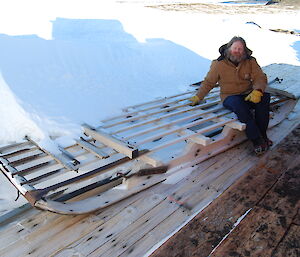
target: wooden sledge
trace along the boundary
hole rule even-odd
[[[25,198],[36,208],[62,214],[82,214],[92,212],[113,204],[141,191],[161,183],[169,177],[188,165],[201,162],[238,144],[246,139],[244,131],[245,125],[237,120],[234,114],[224,108],[220,103],[218,88],[215,88],[205,99],[204,103],[194,107],[190,106],[189,98],[195,94],[194,90],[145,103],[128,107],[121,115],[102,121],[100,126],[94,128],[86,124],[83,125],[84,134],[73,145],[65,148],[59,147],[60,154],[54,154],[42,148],[38,144],[28,137],[22,142],[0,148],[0,159],[2,172]],[[269,89],[272,94],[270,127],[274,126],[284,120],[293,109],[297,101],[277,90]]]

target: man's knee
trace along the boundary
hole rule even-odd
[[[245,101],[243,96],[238,95],[234,95],[232,96],[228,96],[223,103],[224,107],[234,112],[237,116],[240,121],[246,123],[253,119],[253,115],[251,113],[250,108]]]
[[[264,93],[264,95],[262,97],[261,101],[257,104],[256,104],[259,109],[266,109],[266,111],[269,107],[270,103],[270,98],[271,98],[269,93]]]
[[[224,107],[235,112],[237,112],[241,110],[248,110],[249,108],[245,102],[242,96],[238,95],[231,95],[233,96],[228,96],[224,101],[223,103]]]
[[[261,103],[265,104],[269,104],[270,102],[270,97],[271,99],[270,94],[271,93],[264,93],[261,100]]]

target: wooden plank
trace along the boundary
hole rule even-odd
[[[56,155],[51,153],[45,149],[43,149],[35,142],[30,138],[27,136],[26,135],[26,139],[30,142],[37,147],[46,154],[50,156],[59,163],[61,164],[67,169],[71,171],[77,170],[76,169],[76,168],[72,163],[67,161],[62,155]]]
[[[19,152],[18,155],[8,156],[7,154],[4,158],[8,160],[13,165],[17,165],[17,163],[25,162],[31,158],[35,158],[35,157],[40,155],[44,153],[40,150],[36,148],[32,148],[34,149],[27,150],[23,152]]]
[[[124,137],[124,140],[128,140],[128,139],[146,134],[151,132],[157,130],[164,128],[168,128],[168,129],[174,125],[180,123],[185,122],[189,120],[199,118],[204,116],[202,115],[205,115],[213,113],[225,108],[218,106],[217,107],[210,109],[206,111],[201,112],[191,115],[181,118],[180,118],[170,121],[164,123],[159,125],[153,126],[150,128],[138,131]],[[181,130],[179,126],[178,128]]]
[[[188,139],[191,143],[192,142],[205,146],[206,146],[212,142],[212,139],[203,135],[199,134],[200,135],[194,135],[196,134],[192,131],[188,129],[184,130],[183,130],[180,132],[184,135],[188,135],[188,133],[191,137]]]
[[[292,224],[287,233],[284,237],[282,241],[280,243],[272,253],[272,257],[292,256],[299,256],[300,252],[299,237],[300,239],[300,226],[298,225]]]
[[[81,163],[79,162],[81,161],[79,161],[69,152],[59,145],[58,144],[58,148],[61,152],[63,156],[64,156],[72,163],[73,167],[74,168]]]
[[[191,183],[185,183],[185,187],[181,187],[173,193],[169,195],[176,199],[175,201],[167,197],[165,201],[162,202],[142,217],[138,219],[127,229],[117,235],[108,242],[93,252],[93,256],[105,256],[106,253],[109,256],[140,256],[138,251],[134,248],[139,246],[141,240],[149,234],[152,236],[151,242],[161,240],[170,232],[177,228],[179,224],[187,220],[195,206],[199,208],[203,207],[219,194],[219,193],[206,186],[213,181],[215,176],[210,176],[210,180],[207,180],[207,175],[213,170],[215,171],[215,175],[220,172],[225,172],[227,168],[223,165],[222,169],[216,169],[212,166],[203,172],[206,174],[200,173],[200,177],[195,177],[188,181]],[[154,230],[160,232],[161,238],[157,238],[152,234]],[[149,248],[150,243],[147,248],[144,249],[144,254]],[[203,182],[202,178],[206,178],[206,182]],[[142,251],[140,247],[139,251]]]
[[[194,107],[190,106],[190,102],[187,103],[178,105],[161,109],[159,109],[159,110],[147,113],[138,115],[128,119],[116,122],[112,124],[103,125],[100,127],[105,128],[109,128],[118,125],[133,121],[134,121],[150,117],[151,116],[162,113],[170,112],[183,107],[188,107],[192,108]],[[217,96],[210,97],[212,98],[216,98],[219,96],[215,95]],[[204,103],[203,103],[204,106],[206,104]],[[199,105],[200,107],[202,104]]]
[[[4,160],[1,160],[1,156],[0,159],[0,160],[2,163],[0,166],[1,169],[4,174],[14,186],[18,189],[21,194],[25,195],[26,192],[35,189],[34,187],[27,185],[21,185],[21,183],[26,182],[26,179],[23,177],[19,175],[14,175],[13,177],[12,173],[16,173],[14,172],[18,171],[14,168],[10,166],[7,166],[4,162]]]
[[[246,124],[241,122],[237,120],[232,122],[231,122],[225,125],[228,127],[239,130],[240,131],[241,131],[245,130],[246,126]],[[226,117],[222,117],[217,119],[219,121],[223,121],[230,120],[230,118]]]
[[[191,91],[186,92],[174,95],[167,97],[163,97],[156,100],[150,101],[148,102],[135,105],[129,106],[124,109],[125,111],[129,109],[135,109],[139,107],[155,103],[161,102],[174,98],[181,96],[183,96],[189,94],[194,94],[195,92],[195,90],[191,90]]]
[[[69,245],[74,242],[76,246],[76,242],[85,241],[87,244],[92,241],[89,237],[85,237],[88,233],[97,231],[105,233],[105,231],[101,226],[121,213],[123,214],[133,209],[131,207],[123,212],[121,211],[141,198],[137,195],[136,195],[121,202],[114,208],[109,208],[95,214],[70,216],[59,215],[47,212],[41,212],[28,218],[21,224],[25,229],[18,233],[20,228],[15,226],[8,228],[15,237],[16,235],[16,240],[10,240],[6,248],[0,251],[0,256],[19,256],[28,255],[40,257],[43,256],[56,255],[60,250],[66,248],[67,251]],[[7,238],[8,232],[0,233],[0,238],[3,239]],[[145,199],[152,201],[151,195]],[[120,220],[120,217],[114,220]],[[31,224],[26,224],[27,221]],[[28,242],[32,242],[29,245]]]
[[[135,147],[129,144],[123,142],[115,138],[109,134],[99,130],[93,129],[87,125],[84,125],[84,129],[85,133],[89,135],[95,139],[108,146],[125,155],[132,159],[137,157],[138,155],[138,149]]]
[[[84,173],[77,174],[77,173],[66,174],[68,177],[68,175],[71,177],[62,179],[60,178],[57,183],[57,181],[53,181],[54,183],[46,187],[41,188],[45,194],[51,191],[59,189],[61,190],[62,189],[66,186],[70,185],[74,183],[78,184],[83,181],[88,180],[104,172],[107,173],[107,172],[116,168],[121,165],[123,165],[131,161],[132,160],[128,157],[121,157],[113,161],[109,162],[106,163],[106,164],[96,168],[92,170],[88,170]]]
[[[7,155],[12,155],[16,152],[29,150],[33,147],[32,146],[29,141],[24,141],[26,142],[16,143],[4,146],[0,148],[0,153],[1,153],[0,157],[5,157]]]
[[[80,140],[76,140],[77,145],[78,144],[88,151],[96,155],[98,158],[103,159],[107,158],[110,156],[107,153],[102,150],[98,148],[94,145],[87,141],[82,138]]]
[[[177,209],[157,226],[153,227],[153,228],[150,232],[146,234],[139,240],[132,244],[128,246],[125,250],[120,256],[128,257],[141,256],[149,256],[148,251],[151,250],[151,246],[154,246],[169,235],[175,232],[181,224],[187,222],[193,214],[195,212],[191,212],[183,206],[178,205],[182,201],[178,201],[178,203],[172,203],[180,207]],[[212,190],[206,190],[206,193],[201,192],[196,192],[193,198],[195,201],[193,204],[198,207],[193,208],[199,210],[207,205],[216,198],[217,194],[216,192],[212,193]],[[167,253],[163,256],[172,256]],[[193,256],[191,255],[178,255],[181,256]],[[190,200],[188,204],[191,204]],[[158,212],[156,215],[160,215]]]
[[[69,249],[72,249],[72,252],[79,253],[83,256],[88,256],[93,250],[111,239],[113,236],[118,234],[129,226],[137,219],[142,216],[149,211],[164,199],[157,189],[156,187],[152,192],[147,192],[144,197],[140,197],[133,203],[122,210],[116,215],[112,217],[107,221],[88,233],[77,242],[75,242],[66,249],[63,249],[55,256],[60,257],[66,256]]]
[[[296,99],[295,95],[286,91],[278,89],[279,88],[273,88],[275,87],[268,86],[265,91],[274,95],[285,96],[292,99]]]
[[[123,109],[123,111],[126,113],[109,118],[105,119],[100,122],[105,123],[106,123],[110,121],[122,118],[127,118],[128,116],[132,116],[137,114],[140,112],[144,112],[155,108],[160,107],[163,105],[165,105],[165,103],[164,103],[161,105],[155,107],[151,106],[147,108],[148,107],[140,109],[138,108],[140,107],[150,105],[152,104],[166,101],[166,100],[182,96],[189,94],[194,94],[197,92],[195,91],[190,91],[186,92],[174,95],[167,97],[160,98],[156,100],[151,101],[144,103],[139,104],[131,106],[129,106]],[[215,93],[215,91],[211,91],[211,93]],[[130,109],[136,111],[129,111]],[[187,99],[189,98],[185,98],[185,100]]]
[[[226,113],[208,115],[206,118],[201,119],[194,121],[188,123],[177,127],[172,129],[168,129],[164,132],[159,133],[155,135],[154,135],[144,138],[136,143],[138,145],[142,145],[148,142],[150,142],[162,137],[178,132],[185,129],[193,127],[197,125],[202,124],[206,122],[211,121],[215,119],[224,115],[228,114],[228,112],[224,112]],[[229,122],[227,120],[225,124],[223,122],[215,123],[218,124],[215,128],[220,127],[221,127]],[[186,136],[184,140],[190,137],[188,136]],[[197,134],[201,134],[202,132],[200,133],[196,132],[195,135]],[[231,120],[229,121],[231,122],[235,120]],[[216,126],[215,124],[213,125]]]
[[[264,157],[257,159],[260,161],[232,187],[226,191],[206,209],[195,217],[192,221],[154,253],[152,256],[209,256],[212,251],[233,227],[239,218],[250,209],[256,206],[260,206],[270,211],[270,207],[279,212],[277,214],[284,217],[287,211],[297,207],[293,203],[293,199],[289,207],[281,202],[273,195],[265,194],[273,187],[274,191],[281,192],[279,188],[274,188],[274,184],[278,179],[295,158],[299,158],[299,150],[295,144],[291,145],[295,139],[295,135],[290,135],[289,140],[285,140],[278,146]],[[247,236],[249,240],[252,240],[254,249],[260,244],[259,237],[254,235],[251,239]],[[247,252],[243,252],[233,253],[237,250],[232,248],[230,253],[234,256],[247,256]],[[230,237],[233,243],[243,237],[243,233]],[[229,256],[228,253],[220,252],[215,252],[215,256]],[[256,256],[271,256],[268,254],[259,254],[251,250],[250,253]],[[254,220],[249,225],[253,224],[252,231],[259,227],[256,226]],[[265,204],[261,199],[265,196],[269,199]],[[257,224],[264,224],[267,220],[261,219]],[[239,243],[240,244],[240,250],[245,249],[244,245]],[[255,215],[256,209],[249,212]],[[282,124],[278,129],[282,132]],[[256,214],[258,216],[263,213],[260,212]],[[288,154],[282,154],[288,150]],[[291,187],[285,186],[285,190]],[[290,195],[296,195],[290,191]],[[261,248],[267,249],[270,246]],[[282,212],[282,208],[287,210]],[[259,231],[263,232],[262,227]],[[244,243],[247,245],[246,238]],[[223,250],[228,248],[222,247]],[[230,158],[227,162],[231,162]]]
[[[35,177],[30,179],[27,178],[26,181],[22,182],[21,181],[21,185],[29,184],[29,185],[33,186],[37,184],[47,180],[48,181],[50,177],[56,176],[60,173],[64,173],[66,171],[63,169],[57,169],[52,171],[51,171]]]
[[[139,246],[140,239],[145,237],[148,233],[149,228],[152,234],[153,229],[156,225],[154,224],[161,224],[161,220],[165,220],[172,212],[179,210],[179,212],[186,210],[178,205],[179,204],[173,202],[166,198],[160,205],[155,208],[156,210],[152,209],[151,212],[147,213],[127,229],[123,233],[112,236],[108,242],[96,251],[89,249],[93,254],[95,256],[101,256],[105,253],[109,256],[119,256],[124,251],[131,251],[131,245],[134,241]],[[206,163],[201,163],[198,167],[200,172],[196,173],[192,173],[187,180],[182,181],[184,186],[185,187],[177,187],[177,190],[168,191],[164,192],[166,196],[171,195],[174,197],[180,196],[182,201],[192,198],[196,199],[196,202],[201,201],[200,195],[194,192],[207,192],[206,187],[201,185],[202,183],[206,184],[214,180],[214,176],[210,176],[210,180],[207,180],[207,175],[217,173],[223,172],[228,168],[228,164],[233,165],[227,162],[222,163],[217,163],[214,165],[210,165],[214,162],[213,158]],[[172,220],[173,228],[179,225],[176,220]],[[82,254],[89,255],[88,251]],[[99,247],[99,240],[98,243],[95,247]],[[203,182],[204,177],[207,182]],[[172,189],[177,186],[172,185]],[[178,172],[182,172],[181,168]],[[184,216],[187,217],[188,213]],[[219,160],[225,160],[223,158]],[[189,200],[187,204],[190,204]]]
[[[64,234],[68,235],[65,240],[60,240],[58,239],[65,236],[61,235],[58,237],[52,237],[47,240],[47,245],[42,245],[38,248],[37,253],[46,251],[42,249],[46,249],[61,249],[63,244],[68,246],[56,256],[65,256],[71,253],[79,253],[85,256],[94,249],[105,242],[109,241],[112,238],[113,234],[117,234],[128,226],[130,226],[133,220],[147,212],[155,206],[162,198],[161,193],[166,194],[170,193],[167,188],[173,192],[179,186],[175,185],[164,185],[160,184],[160,185],[123,201],[119,203],[113,208],[105,209],[103,214],[107,222],[95,228],[89,221],[79,223],[67,229]],[[130,201],[131,201],[131,205],[123,212],[119,210],[120,205]],[[118,214],[117,216],[109,215],[104,212],[107,210],[114,210]],[[75,235],[78,237],[78,241],[74,240],[72,245],[67,244]],[[210,161],[205,164],[199,165],[204,168],[211,165],[212,161]],[[91,232],[79,237],[79,235],[83,235],[82,230]],[[138,199],[138,201],[132,201],[132,199]],[[96,219],[101,220],[101,216]],[[87,222],[89,225],[85,226]],[[101,215],[103,211],[100,211]]]
[[[37,166],[37,165],[45,163],[48,163],[54,160],[53,159],[51,156],[47,155],[44,154],[42,157],[36,158],[32,160],[31,161],[26,163],[22,163],[19,165],[15,166],[15,167],[18,172],[14,172],[13,175],[17,174],[21,174],[24,173],[33,167]],[[11,163],[10,164],[11,166]]]
[[[170,146],[179,142],[186,140],[190,138],[190,135],[186,135],[188,136],[183,136],[173,140],[169,141],[165,143],[163,143],[152,148],[151,151],[154,152],[166,147]],[[199,130],[194,134],[195,136],[201,134],[202,134],[223,126],[230,122],[234,121],[232,120],[230,121],[225,121],[217,123],[214,124]],[[193,123],[194,124],[197,122]]]
[[[124,256],[140,256],[145,254],[145,251],[149,250],[149,246],[154,245],[159,241],[164,240],[166,236],[171,234],[178,229],[178,224],[183,224],[187,220],[182,220],[180,212],[190,211],[184,208],[180,208],[175,212],[167,219],[163,221],[160,225],[154,228],[150,233],[146,235],[140,240],[133,245],[125,252],[124,251]],[[198,188],[203,187],[213,191],[209,191],[216,194],[204,195],[201,192],[193,191],[193,196],[183,202],[184,205],[190,206],[196,206],[191,210],[194,210],[191,215],[193,216],[193,213],[198,212],[217,196],[218,196],[219,192],[214,190],[210,182],[215,180],[212,177],[210,180],[202,181],[200,185],[198,183]],[[232,167],[227,168],[222,174],[226,174],[231,173],[231,170],[235,169],[235,163],[233,163]],[[210,173],[214,170],[218,170],[223,167],[222,163],[218,163],[218,167],[210,167]],[[172,251],[165,251],[161,256],[175,256]],[[179,256],[193,256],[189,252],[185,252],[178,255]],[[237,163],[244,163],[241,156],[240,162],[233,160]],[[226,161],[226,165],[231,162]],[[187,237],[185,241],[190,241]],[[243,158],[247,157],[247,153]],[[210,174],[208,172],[205,171],[206,174]],[[181,244],[181,242],[177,242],[177,244]],[[165,230],[168,233],[164,234]],[[206,178],[205,174],[202,175]],[[226,156],[228,154],[222,154]],[[207,230],[206,233],[210,233]],[[186,245],[189,242],[185,242]],[[182,198],[180,197],[180,202]],[[175,194],[178,195],[178,193]],[[201,249],[201,247],[198,248]]]
[[[160,116],[155,118],[151,118],[140,122],[134,123],[136,124],[131,124],[123,128],[117,129],[110,133],[115,134],[116,134],[139,127],[152,123],[155,123],[162,120],[162,119],[166,119],[189,112],[194,112],[198,110],[200,114],[202,108],[205,108],[216,105],[219,103],[219,99],[218,101],[215,101],[196,106],[192,108],[189,106],[185,108],[182,108],[178,111],[173,112],[166,114],[164,114]]]
[[[235,253],[235,255],[246,255],[250,253],[254,256],[272,256],[270,255],[286,232],[286,228],[281,219],[279,215],[272,211],[261,208],[254,207],[248,215],[242,221],[235,229],[221,244],[210,256],[214,257],[219,256],[229,256],[229,253]],[[286,224],[290,224],[291,218],[287,216],[284,221]]]
[[[8,224],[13,220],[14,220],[21,215],[25,214],[23,213],[25,212],[32,209],[33,207],[28,203],[25,204],[12,210],[5,214],[0,216],[0,227],[2,227]],[[3,245],[3,240],[2,243],[1,241],[2,245]]]
[[[20,174],[29,180],[33,178],[37,177],[41,175],[47,174],[47,173],[57,169],[63,168],[64,166],[59,163],[58,163],[53,160],[51,162],[47,162],[38,164],[35,166],[31,167],[27,169],[22,170],[22,171]]]
[[[129,106],[123,109],[123,114],[112,117],[105,119],[101,120],[102,123],[110,122],[110,121],[122,118],[126,118],[129,115],[135,115],[139,113],[140,111],[144,111],[146,109],[138,109],[138,107],[145,106],[160,102],[166,101],[167,99],[176,98],[176,97],[188,94],[195,93],[195,91],[188,91],[190,92],[186,92],[172,96],[168,97],[163,97],[156,100],[151,101],[144,103],[139,104],[131,106]],[[130,109],[132,110],[137,109],[134,111],[130,111]]]

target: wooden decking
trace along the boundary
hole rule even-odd
[[[300,194],[300,125],[277,146],[259,161],[232,186],[202,212],[198,215],[154,253],[152,257],[165,256],[212,256],[216,257],[223,256],[258,256],[295,257],[300,256],[300,224],[299,220]]]
[[[231,229],[238,218],[248,211],[246,218],[259,211],[264,211],[275,219],[277,218],[264,208],[260,200],[269,190],[268,189],[280,178],[280,169],[275,162],[281,155],[276,157],[266,164],[269,154],[260,158],[253,155],[249,142],[245,142],[227,151],[198,164],[191,162],[190,166],[182,167],[176,176],[171,176],[167,181],[102,210],[90,214],[78,215],[61,215],[29,208],[18,215],[1,220],[0,235],[0,256],[110,256],[146,256],[150,254],[182,227],[196,216],[211,210],[211,215],[201,216],[205,220],[211,220],[219,229],[215,234],[209,226],[203,231],[205,239],[201,244],[195,240],[191,241],[196,249],[204,249],[209,254],[212,250]],[[254,198],[244,199],[245,203],[231,209],[232,213],[212,213],[218,209],[210,206],[216,206],[221,208],[218,199],[227,195],[227,199],[236,199],[235,203],[242,202],[240,195],[230,196],[222,193],[241,177],[253,173],[258,178],[264,174],[269,175],[265,178],[261,177],[256,186],[257,193],[250,194]],[[270,130],[269,135],[276,144],[299,123],[299,118],[291,120],[286,120]],[[292,213],[281,221],[295,233],[300,230],[290,224],[299,224],[299,219],[292,222],[296,216]],[[229,244],[228,249],[233,248],[234,241],[230,242],[229,238],[221,244]],[[167,256],[167,252],[172,253],[167,247],[167,251],[160,250],[154,254],[164,253],[160,256]],[[288,163],[295,159],[291,151],[291,157],[285,162]],[[278,243],[282,239],[285,232],[281,230]],[[227,249],[221,247],[214,251],[216,255],[220,249]],[[261,232],[267,231],[262,225]],[[252,167],[262,167],[260,171]],[[178,254],[173,256],[186,256]],[[222,222],[226,225],[222,228]]]

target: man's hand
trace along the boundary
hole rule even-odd
[[[200,103],[200,98],[196,95],[192,97],[188,100],[191,101],[191,106],[194,106]]]
[[[263,97],[263,93],[261,91],[257,90],[253,90],[249,95],[245,97],[246,102],[247,101],[250,101],[254,103],[259,103],[261,100],[262,95]]]

